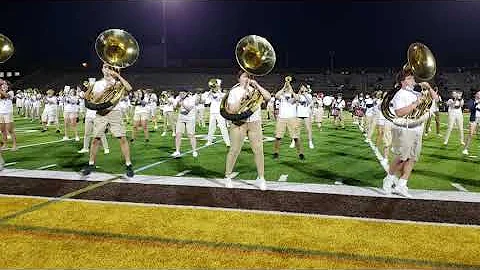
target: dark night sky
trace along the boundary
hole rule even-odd
[[[400,66],[406,61],[406,50],[411,42],[418,41],[426,43],[436,55],[438,66],[469,66],[480,61],[480,2],[454,2],[444,1],[410,2],[396,1],[392,2],[304,1],[167,1],[168,57],[189,59],[210,58],[228,59],[233,58],[234,47],[239,38],[248,34],[256,34],[266,37],[274,45],[279,65],[285,65],[287,54],[290,67],[327,67],[329,63],[329,51],[335,50],[335,66],[369,67]],[[11,38],[16,46],[16,55],[9,61],[8,66],[34,65],[78,66],[82,61],[95,58],[93,45],[97,34],[108,28],[123,28],[134,35],[145,51],[160,44],[162,27],[161,17],[163,4],[159,1],[81,1],[41,2],[13,1],[0,3],[0,32]],[[161,66],[163,60],[144,54],[137,64]]]

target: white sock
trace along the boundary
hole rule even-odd
[[[89,161],[89,165],[94,165],[94,161]]]
[[[125,166],[129,166],[132,165],[131,162],[126,163],[128,162],[124,163],[127,165]]]
[[[398,181],[398,186],[403,187],[405,186],[406,188],[407,184],[407,180],[405,179],[400,178]]]

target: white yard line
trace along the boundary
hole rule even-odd
[[[42,145],[51,144],[65,141],[63,139],[61,140],[51,141],[39,143],[27,145],[22,145],[17,147],[17,149],[19,149],[24,148],[37,146]],[[69,140],[65,140],[67,141],[71,141],[74,139],[67,139]],[[7,148],[4,150],[9,150],[12,148]]]
[[[94,204],[106,204],[123,205],[159,208],[205,210],[224,212],[236,212],[260,214],[264,214],[286,216],[298,216],[314,218],[334,219],[353,220],[369,222],[386,223],[409,224],[432,226],[460,227],[473,228],[480,228],[480,225],[472,225],[449,223],[423,222],[419,221],[398,220],[388,219],[365,218],[361,217],[337,216],[333,215],[311,214],[302,213],[284,212],[277,211],[257,210],[244,209],[198,206],[176,205],[145,203],[111,201],[89,200],[65,198],[61,201],[80,202]],[[49,200],[53,197],[18,195],[10,195],[0,194],[0,198],[4,197],[7,198],[25,198]]]
[[[17,164],[17,162],[12,162],[8,163],[5,163],[4,166],[9,166]]]
[[[286,182],[288,177],[288,174],[283,174],[279,177],[278,182]]]
[[[191,170],[185,170],[181,172],[176,174],[175,176],[178,177],[183,176],[191,172]]]
[[[456,188],[456,189],[461,191],[468,192],[468,190],[461,185],[457,183],[451,183],[452,186]]]
[[[52,167],[56,167],[58,165],[56,164],[49,164],[51,165],[47,165],[36,168],[36,170],[40,170],[47,169]]]

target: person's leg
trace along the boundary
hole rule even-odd
[[[449,138],[454,125],[455,121],[453,113],[449,113],[448,116],[448,128],[445,136],[444,145],[447,145],[448,143]]]
[[[241,126],[234,125],[236,124],[231,125],[230,130],[231,146],[227,155],[226,162],[225,177],[228,178],[228,176],[232,173],[238,156],[242,148],[247,131],[246,128],[246,123]]]

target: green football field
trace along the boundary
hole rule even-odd
[[[305,132],[302,132],[306,160],[300,161],[295,150],[289,148],[290,141],[287,137],[283,140],[278,161],[273,159],[273,142],[274,122],[265,121],[264,141],[265,165],[265,177],[267,181],[278,181],[281,176],[286,177],[288,182],[302,182],[332,184],[339,181],[347,185],[380,187],[385,173],[373,151],[364,141],[364,137],[356,125],[353,125],[351,116],[346,114],[346,129],[334,129],[330,120],[325,117],[321,130],[314,125],[313,132],[315,148],[309,150]],[[224,178],[225,160],[228,149],[222,141],[204,148],[206,140],[201,136],[207,134],[208,123],[206,128],[197,127],[197,145],[199,154],[198,158],[193,158],[191,153],[186,153],[182,158],[174,159],[169,156],[174,150],[174,139],[169,131],[165,137],[161,136],[161,123],[158,132],[150,132],[150,143],[143,142],[143,132],[137,134],[137,140],[131,146],[132,161],[137,174],[173,176],[181,172],[189,171],[185,176],[191,176],[211,178]],[[448,147],[443,146],[443,137],[432,135],[425,137],[420,162],[415,166],[409,187],[415,189],[440,190],[456,190],[451,183],[458,183],[469,191],[478,192],[480,191],[479,142],[476,136],[470,148],[470,156],[462,155],[458,129],[453,130]],[[2,152],[8,168],[37,169],[42,168],[46,170],[79,171],[88,163],[88,154],[77,153],[83,146],[83,124],[80,123],[79,132],[82,141],[61,141],[64,133],[57,134],[53,126],[46,132],[42,134],[40,124],[16,115],[15,120],[17,132],[18,150],[14,152],[7,150]],[[97,161],[97,171],[112,173],[124,173],[124,167],[117,139],[108,136],[111,153],[105,156],[100,148]],[[256,170],[251,149],[247,141],[238,159],[234,171],[239,172],[238,179],[256,179]],[[188,139],[184,138],[182,142],[182,153],[189,152],[191,148]],[[447,119],[446,115],[442,115],[441,135],[445,135]],[[217,128],[216,139],[221,140],[220,132]],[[468,125],[468,119],[466,114],[465,129]],[[128,125],[128,137],[132,134]]]

